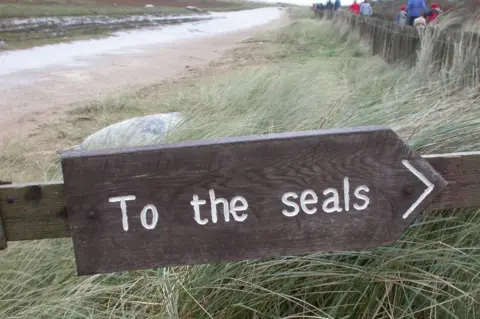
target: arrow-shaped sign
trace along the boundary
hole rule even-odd
[[[97,151],[85,153],[75,152],[64,154],[62,161],[69,222],[73,238],[79,275],[153,267],[248,259],[307,253],[362,249],[392,244],[409,226],[417,215],[445,188],[446,182],[425,160],[414,152],[390,129],[383,127],[366,127],[354,129],[327,130],[232,138],[210,141],[194,141],[169,145]]]
[[[403,215],[403,218],[406,219],[425,199],[434,189],[435,187],[424,175],[412,166],[408,160],[403,160],[402,162],[404,166],[408,168],[416,177],[424,183],[427,187],[423,193],[421,195],[408,209]]]

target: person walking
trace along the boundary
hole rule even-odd
[[[335,0],[334,7],[334,11],[336,11],[340,9],[341,5],[341,4],[340,0]]]
[[[431,9],[427,14],[427,23],[435,23],[435,21],[440,14],[441,13],[443,12],[436,2],[433,2],[431,5]]]
[[[328,0],[326,4],[326,10],[333,11],[334,6],[332,1],[330,0]]]
[[[408,16],[406,11],[406,7],[407,6],[404,5],[400,6],[400,10],[396,15],[393,22],[395,24],[406,25],[408,22]]]
[[[357,2],[356,0],[354,0],[354,1],[350,7],[349,6],[349,11],[351,11],[354,15],[358,15],[360,11],[360,6]]]
[[[368,17],[372,15],[373,11],[370,2],[369,4],[369,0],[365,0],[360,6],[360,15]]]
[[[407,12],[409,20],[409,25],[413,26],[415,20],[423,14],[428,12],[428,9],[426,5],[425,0],[408,0],[407,7]]]

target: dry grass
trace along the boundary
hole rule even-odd
[[[479,211],[472,209],[429,213],[420,218],[393,247],[365,251],[283,258],[267,261],[237,262],[179,268],[171,268],[76,278],[70,240],[53,240],[12,244],[0,257],[0,317],[11,318],[366,318],[478,318],[480,309],[478,302],[480,286]],[[328,22],[300,19],[287,28],[252,39],[245,50],[244,68],[227,72],[219,65],[201,78],[184,84],[184,88],[163,87],[92,103],[71,113],[69,122],[52,123],[36,139],[45,143],[26,145],[17,141],[5,146],[0,156],[0,174],[19,182],[58,177],[58,165],[52,165],[54,148],[74,145],[90,133],[108,124],[137,115],[179,110],[187,116],[190,125],[176,134],[171,141],[301,130],[381,124],[389,125],[420,154],[480,150],[480,106],[477,86],[455,87],[451,79],[463,79],[462,68],[424,76],[428,64],[422,63],[412,70],[402,66],[392,67],[369,55],[353,33],[343,36],[347,30],[334,30]],[[53,150],[45,157],[29,154],[46,149]]]

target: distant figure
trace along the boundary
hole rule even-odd
[[[406,11],[406,7],[407,6],[403,5],[401,6],[400,7],[400,11],[398,12],[397,13],[393,22],[395,24],[406,25],[408,22],[408,16]]]
[[[340,0],[335,0],[334,7],[334,11],[336,11],[341,8],[341,4]]]
[[[360,15],[369,17],[370,16],[374,13],[373,12],[370,2],[369,4],[369,0],[365,0],[360,6]]]
[[[325,8],[324,4],[322,3],[318,3],[314,4],[314,9],[319,11],[323,11]]]
[[[331,0],[328,0],[326,6],[326,10],[328,10],[333,11],[334,7],[334,6]]]
[[[360,6],[357,2],[356,0],[354,0],[354,1],[350,7],[349,6],[349,11],[351,11],[354,15],[358,15],[360,11]]]
[[[438,15],[443,12],[435,1],[431,5],[431,9],[427,14],[427,23],[435,23],[436,18],[437,20]]]
[[[407,12],[409,19],[409,25],[413,26],[414,24],[414,20],[419,17],[422,16],[422,11],[427,12],[428,10],[426,5],[425,0],[408,0],[407,7]]]
[[[316,17],[318,17],[322,16],[324,11],[325,7],[323,3],[314,3],[312,9],[313,7],[314,12]]]

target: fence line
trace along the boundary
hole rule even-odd
[[[465,32],[455,28],[442,28],[434,26],[429,26],[424,30],[422,35],[413,27],[405,25],[398,25],[386,20],[353,15],[349,12],[342,11],[334,13],[330,12],[317,12],[315,12],[315,17],[331,20],[336,24],[348,25],[351,30],[357,30],[361,38],[371,45],[372,55],[378,55],[388,63],[406,62],[413,66],[418,61],[418,52],[423,42],[424,46],[427,42],[431,49],[428,53],[428,57],[431,63],[447,69],[452,67],[456,61],[468,61],[475,70],[476,82],[480,82],[480,53],[480,34],[472,32]]]
[[[67,221],[66,196],[64,192],[64,184],[60,182],[51,182],[49,183],[40,183],[9,185],[0,186],[0,222],[0,246],[0,250],[7,248],[7,241],[19,241],[70,237],[70,231]],[[480,152],[472,152],[468,153],[461,153],[430,155],[423,156],[433,168],[439,172],[448,182],[447,188],[430,204],[430,209],[462,208],[480,206],[480,172],[477,168],[480,164]]]

